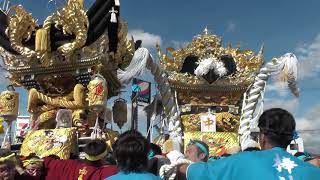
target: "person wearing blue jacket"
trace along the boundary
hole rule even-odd
[[[179,172],[185,175],[188,180],[193,180],[197,179],[206,180],[257,180],[255,179],[264,180],[320,180],[320,169],[308,163],[302,161],[289,153],[285,150],[292,140],[296,124],[292,115],[285,110],[279,108],[275,108],[266,111],[260,116],[258,125],[260,129],[259,140],[261,151],[252,151],[242,152],[237,154],[220,160],[196,163],[189,165],[183,165],[179,167]]]

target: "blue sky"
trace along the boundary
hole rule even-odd
[[[232,43],[234,46],[240,43],[243,49],[248,48],[257,51],[263,42],[265,45],[265,61],[269,61],[273,57],[277,57],[282,55],[287,52],[293,52],[298,56],[299,62],[299,86],[301,90],[301,95],[299,99],[296,99],[288,92],[283,84],[276,84],[269,80],[266,98],[266,108],[280,106],[287,109],[295,115],[298,123],[298,129],[305,130],[311,130],[320,129],[320,102],[318,98],[320,89],[320,23],[319,19],[320,15],[320,1],[316,0],[309,0],[305,1],[295,0],[270,0],[266,1],[258,0],[226,0],[222,1],[212,0],[199,0],[195,1],[181,0],[121,0],[121,16],[129,25],[129,34],[142,39],[146,47],[152,50],[157,41],[161,43],[162,50],[168,47],[180,47],[191,41],[192,37],[202,32],[206,25],[212,33],[222,36],[225,44]],[[53,4],[48,5],[47,0],[40,0],[34,1],[28,0],[12,1],[12,3],[19,2],[37,18],[40,24],[44,19],[54,8]],[[24,90],[18,90],[22,92],[23,98],[20,109],[23,114],[26,113],[25,106],[26,94]],[[305,139],[320,134],[319,132],[309,131],[302,133]],[[308,147],[311,151],[315,151],[314,143],[320,146],[320,141],[308,141]],[[151,75],[147,74],[142,77],[152,81]],[[89,7],[93,0],[86,0],[86,6]],[[112,105],[111,101],[107,104]],[[60,0],[58,4],[64,1]]]

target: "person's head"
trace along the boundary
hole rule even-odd
[[[52,155],[47,156],[53,159],[60,159],[60,157],[54,154],[50,154]]]
[[[118,140],[116,142],[114,148],[114,156],[117,162],[117,166],[118,166],[120,170],[126,173],[133,172],[141,172],[146,170],[148,161],[147,159],[147,155],[149,151],[149,144],[145,137],[141,136],[143,135],[137,131],[133,130],[130,130],[120,135]]]
[[[260,116],[258,126],[260,128],[259,141],[262,150],[266,149],[270,149],[274,147],[278,147],[285,148],[289,145],[292,140],[295,129],[296,124],[294,119],[292,115],[287,111],[279,108],[275,108],[267,110]]]
[[[187,147],[186,152],[186,158],[193,162],[198,162],[202,161],[206,162],[208,160],[209,154],[209,148],[207,144],[201,141],[195,140],[190,140],[190,141]]]
[[[26,173],[31,176],[36,177],[40,179],[41,175],[42,175],[43,165],[43,160],[41,159],[37,156],[32,154],[33,155],[29,155],[26,159],[22,161],[23,167],[24,168]]]
[[[150,149],[148,153],[148,158],[149,160],[153,158],[153,157],[157,155],[161,155],[162,153],[161,147],[153,143],[150,143]]]
[[[257,147],[249,147],[243,150],[244,151],[260,151],[261,149]]]
[[[16,172],[15,165],[16,158],[14,153],[7,149],[0,149],[0,179],[3,180],[14,180]]]
[[[305,161],[311,158],[311,155],[309,153],[303,152],[298,152],[294,154],[294,156],[303,161]]]
[[[90,163],[98,165],[102,165],[104,160],[108,153],[108,150],[106,142],[102,140],[93,140],[89,142],[88,142],[84,148],[85,157],[86,161],[90,162]]]

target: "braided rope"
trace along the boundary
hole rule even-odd
[[[149,52],[146,48],[140,48],[135,51],[133,58],[128,67],[123,71],[118,69],[118,78],[121,83],[128,84],[134,76],[141,75],[144,71],[144,69],[149,69],[154,76],[155,80],[157,83],[157,87],[162,97],[162,102],[165,108],[165,113],[169,122],[169,128],[170,136],[181,144],[182,142],[182,130],[181,126],[179,109],[175,99],[174,92],[172,92],[168,79],[168,76],[164,70],[160,66],[160,65],[153,61],[153,59]]]
[[[171,164],[167,164],[162,166],[161,167],[159,171],[159,175],[162,179],[173,180],[175,179],[177,172],[177,166],[184,164],[192,164],[192,162],[190,160],[186,159],[180,159],[175,162]]]
[[[70,101],[65,99],[59,98],[52,98],[37,91],[37,90],[33,88],[29,90],[28,105],[28,111],[32,112],[36,110],[37,108],[34,103],[38,101],[40,101],[50,106],[59,107],[63,107],[69,109],[79,109],[84,107],[83,97],[84,95],[84,88],[81,84],[77,84],[74,89],[74,93],[73,95],[74,97],[74,101]]]
[[[168,75],[166,73],[160,66],[160,65],[154,62],[151,55],[149,55],[149,57],[147,67],[151,72],[154,76],[158,88],[162,97],[162,102],[165,108],[165,111],[169,121],[169,130],[171,137],[178,137],[179,143],[183,143],[180,139],[181,136],[182,138],[182,131],[180,119],[180,114],[177,102],[176,101],[174,92],[172,92],[168,79]]]
[[[299,91],[296,86],[297,72],[297,59],[295,55],[291,53],[287,53],[279,58],[274,58],[271,62],[267,63],[265,67],[261,68],[259,74],[257,75],[253,84],[244,95],[245,97],[242,108],[242,114],[240,120],[240,125],[239,129],[241,148],[243,150],[249,147],[254,143],[253,138],[250,133],[256,131],[258,127],[258,117],[262,114],[263,110],[263,102],[266,84],[266,83],[270,76],[282,73],[287,77],[286,79],[288,83],[289,88],[290,88],[294,95],[299,96]],[[258,109],[257,106],[260,99],[261,103]]]

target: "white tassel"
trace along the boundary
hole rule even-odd
[[[214,63],[215,67],[214,72],[220,76],[218,77],[221,77],[227,74],[228,71],[225,67],[223,62],[219,61],[218,61]]]
[[[111,8],[113,9],[108,12],[111,12],[111,17],[110,22],[115,23],[117,23],[116,13],[118,13],[118,11],[114,10],[114,7]]]
[[[119,8],[120,4],[120,0],[115,0],[114,3],[115,1],[115,6],[118,6]]]
[[[209,58],[207,59],[205,59],[200,62],[199,65],[194,72],[196,76],[200,77],[206,74],[212,69],[214,68],[214,61],[217,59]]]
[[[135,51],[134,55],[129,65],[124,71],[120,69],[118,69],[117,74],[117,76],[121,84],[127,84],[131,81],[134,76],[138,76],[142,74],[146,68],[147,66],[147,62],[150,57],[149,51],[145,48],[139,48],[139,49]]]
[[[99,122],[99,116],[98,114],[96,120],[95,125],[91,134],[91,138],[92,140],[97,139],[101,139],[102,137],[102,130],[100,129]]]
[[[224,63],[214,58],[209,58],[202,60],[199,64],[199,65],[194,72],[196,76],[200,77],[206,74],[211,70],[214,69],[214,72],[221,77],[227,74],[228,71],[227,70],[224,65]]]

